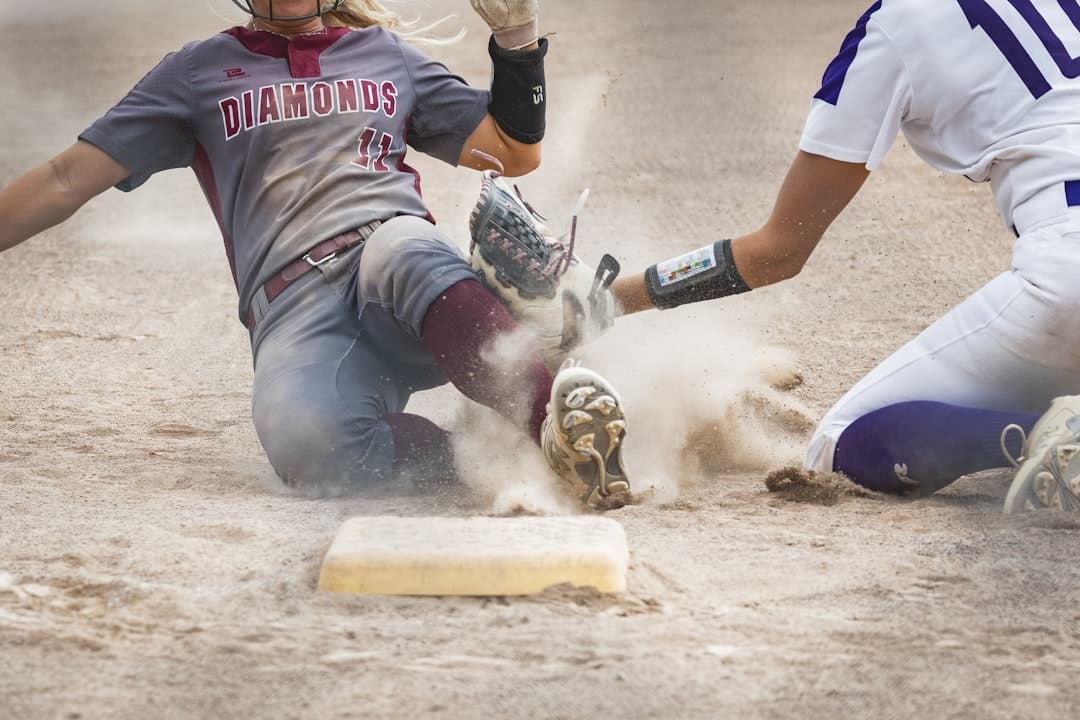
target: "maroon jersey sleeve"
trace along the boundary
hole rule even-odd
[[[168,55],[135,86],[124,98],[80,135],[79,139],[97,146],[131,172],[130,176],[116,185],[120,190],[129,191],[139,187],[153,174],[163,170],[188,166],[192,163],[195,145],[190,77],[183,50]]]
[[[411,147],[451,164],[456,165],[465,141],[486,115],[490,96],[488,91],[469,86],[462,78],[454,74],[444,65],[397,38],[416,96],[416,105],[408,121],[406,140]]]

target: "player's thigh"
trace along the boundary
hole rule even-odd
[[[399,216],[383,224],[374,232],[365,245],[358,270],[356,284],[358,309],[361,319],[367,313],[381,312],[390,316],[414,337],[419,337],[424,317],[431,303],[453,285],[464,280],[475,279],[475,275],[459,249],[440,229],[423,219],[410,216]]]
[[[373,348],[388,364],[396,369],[401,380],[412,392],[444,384],[446,379],[437,362],[423,343],[421,335],[424,318],[430,305],[451,286],[464,280],[475,280],[475,275],[457,247],[441,230],[421,218],[401,216],[384,223],[365,244],[350,292],[350,301],[356,305],[356,315],[365,334],[372,339]]]
[[[253,416],[257,434],[276,472],[288,484],[311,490],[325,491],[374,483],[387,477],[393,460],[393,442],[389,427],[381,420],[387,413],[400,412],[409,399],[396,370],[374,351],[350,308],[344,307],[330,290],[316,281],[308,293],[296,298],[297,305],[264,334],[256,350],[253,395]]]
[[[1062,348],[1061,336],[1051,331],[1071,312],[1078,310],[1064,306],[1012,271],[998,276],[881,363],[846,393],[827,413],[813,435],[806,456],[806,466],[818,470],[831,470],[835,442],[850,423],[871,411],[900,402],[926,400],[964,406],[999,410],[1040,411],[1057,395],[1077,392],[1080,349],[1070,345]]]

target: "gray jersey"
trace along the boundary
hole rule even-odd
[[[244,319],[253,294],[270,276],[322,240],[372,221],[401,215],[430,216],[421,196],[419,174],[405,163],[406,144],[451,164],[456,163],[465,140],[485,116],[490,93],[472,87],[393,33],[377,27],[354,31],[338,28],[292,39],[237,27],[169,55],[120,102],[81,135],[132,172],[117,188],[130,192],[158,170],[193,167],[220,225],[240,299],[240,316]]]

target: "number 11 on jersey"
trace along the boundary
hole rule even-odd
[[[379,134],[377,130],[367,126],[359,137],[357,151],[358,157],[351,162],[367,170],[374,170],[380,172],[387,172],[390,168],[384,163],[390,153],[394,137],[383,131],[378,141],[378,147],[375,146],[376,139]]]

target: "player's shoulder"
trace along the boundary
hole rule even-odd
[[[334,48],[354,48],[361,47],[368,50],[374,47],[395,47],[399,44],[400,38],[397,33],[378,25],[373,25],[366,28],[358,29],[352,29],[346,33],[335,43]]]
[[[960,11],[962,3],[948,0],[878,0],[871,5],[867,12],[871,13],[880,18],[895,19],[904,19],[915,22],[931,17],[943,11],[948,12],[954,7]]]
[[[238,43],[236,31],[241,28],[231,28],[217,33],[207,38],[190,41],[178,49],[175,54],[186,59],[197,59],[215,55],[225,48],[235,47]]]
[[[916,33],[925,34],[928,30],[941,29],[942,23],[964,18],[962,3],[939,0],[876,0],[865,13],[864,17],[867,22],[884,30],[887,34],[896,35]]]
[[[877,0],[858,18],[853,33],[860,38],[865,35],[878,36],[879,46],[888,48],[902,57],[921,56],[929,48],[953,42],[959,33],[970,26],[965,16],[963,4],[954,0]]]

